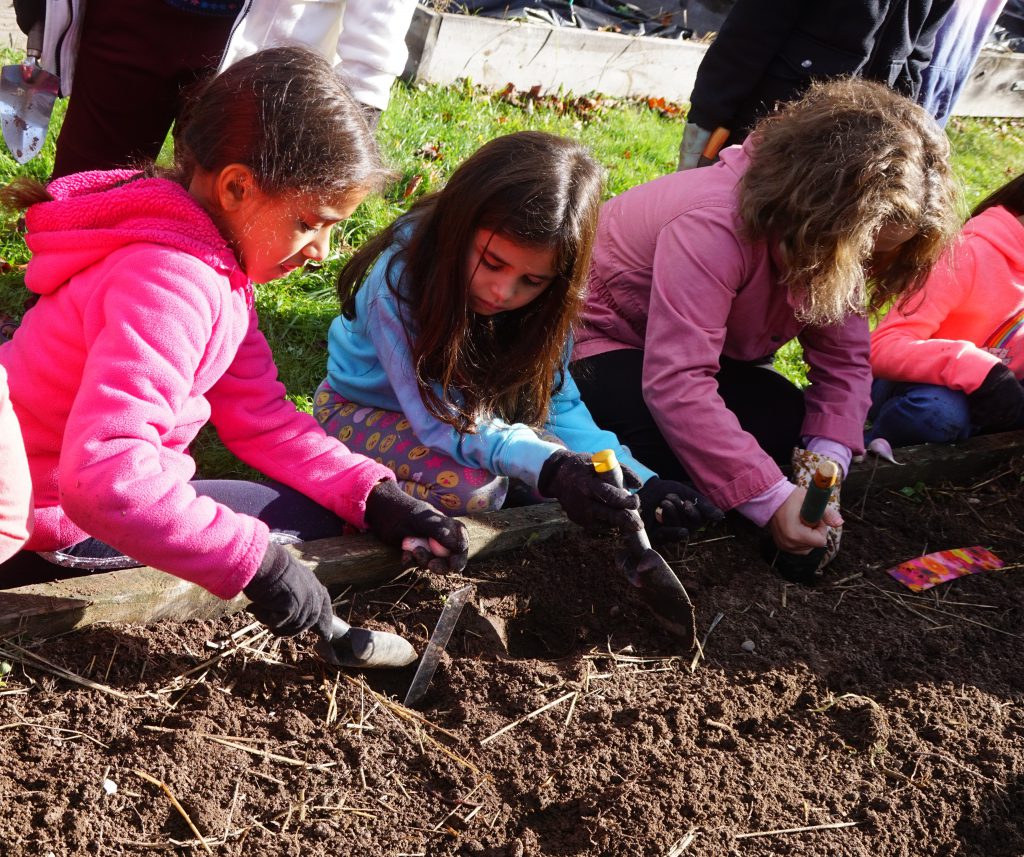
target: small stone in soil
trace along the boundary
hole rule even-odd
[[[751,640],[745,640],[741,645],[741,649],[745,652],[749,653],[753,653],[755,650],[755,643]]]

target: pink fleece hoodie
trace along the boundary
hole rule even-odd
[[[29,470],[19,425],[9,398],[6,373],[0,365],[0,562],[5,561],[19,550],[30,535],[33,515],[32,508],[32,491]]]
[[[132,172],[87,172],[57,180],[48,188],[55,200],[30,207],[26,219],[31,259],[25,285],[41,296],[10,343],[0,346],[0,363],[8,369],[12,401],[21,425],[35,489],[35,532],[26,547],[35,550],[58,550],[93,535],[142,562],[199,584],[220,597],[233,597],[248,583],[262,560],[268,541],[267,525],[197,495],[189,483],[196,468],[186,449],[206,420],[212,420],[225,446],[252,467],[302,492],[354,524],[363,526],[366,495],[380,480],[394,478],[389,470],[326,436],[311,416],[299,413],[285,397],[268,344],[257,328],[252,286],[210,218],[181,186],[163,179],[131,179]]]

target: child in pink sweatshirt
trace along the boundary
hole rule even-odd
[[[67,564],[141,563],[152,565],[230,599],[244,589],[256,616],[278,634],[294,634],[313,627],[328,637],[333,618],[328,591],[270,533],[301,540],[340,534],[345,520],[397,545],[406,537],[432,538],[454,568],[464,564],[468,545],[464,526],[398,490],[392,471],[325,435],[314,419],[287,400],[267,342],[257,327],[253,287],[325,257],[331,232],[386,176],[361,113],[326,61],[304,48],[277,48],[246,58],[206,84],[178,123],[173,170],[84,172],[56,180],[47,188],[26,179],[6,189],[2,202],[26,209],[27,243],[33,254],[25,284],[40,297],[0,356],[23,433],[35,489],[35,532],[27,546]],[[196,469],[187,447],[209,419],[228,449],[276,482],[192,481]]]
[[[870,438],[885,438],[893,446],[925,442],[948,443],[978,434],[1020,427],[1024,422],[1024,277],[1024,173],[997,190],[977,206],[961,234],[932,273],[920,298],[894,308],[872,334],[871,367],[877,380],[873,383]]]

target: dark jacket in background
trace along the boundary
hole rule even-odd
[[[688,120],[705,129],[728,128],[733,131],[729,144],[742,141],[758,117],[768,113],[776,104],[799,97],[812,80],[853,74],[884,83],[914,99],[920,88],[922,71],[930,60],[937,30],[954,0],[826,0],[737,0],[697,71]]]

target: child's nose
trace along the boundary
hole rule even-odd
[[[330,229],[324,229],[319,232],[314,239],[307,244],[304,248],[304,252],[307,257],[314,261],[321,261],[326,258],[329,251],[330,241]]]
[[[504,277],[497,277],[492,284],[492,293],[496,303],[503,303],[510,299],[514,293],[515,283],[514,278]]]

